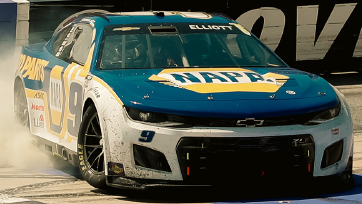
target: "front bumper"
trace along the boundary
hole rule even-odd
[[[137,122],[126,119],[117,131],[122,132],[122,137],[117,137],[122,141],[110,142],[109,151],[107,159],[106,175],[108,175],[107,183],[112,186],[119,187],[129,187],[142,188],[161,185],[181,185],[204,186],[223,183],[267,178],[272,177],[286,178],[291,177],[316,177],[336,175],[341,173],[346,169],[349,159],[353,153],[353,129],[348,109],[343,104],[341,113],[337,118],[319,125],[308,126],[298,125],[267,127],[253,127],[193,128],[165,128]],[[156,153],[155,155],[162,154],[169,166],[169,170],[140,164],[135,157],[135,145],[151,150],[138,156]],[[123,168],[123,174],[119,175],[109,172],[109,163],[117,164]],[[140,139],[145,131],[155,133],[151,141]],[[163,159],[156,159],[157,163]],[[149,159],[151,163],[153,159]]]

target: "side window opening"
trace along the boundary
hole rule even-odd
[[[72,27],[70,26],[69,26],[65,28],[57,34],[55,38],[50,42],[51,44],[51,49],[49,50],[54,56],[58,53],[61,46],[64,40],[68,34]]]
[[[68,30],[67,34],[63,41],[59,40],[59,42],[61,41],[60,47],[59,48],[54,51],[56,51],[55,56],[69,63],[75,62],[81,65],[84,65],[87,59],[91,45],[92,41],[91,43],[93,33],[93,29],[89,26],[84,24],[79,24],[77,25],[73,25],[73,27],[72,28]]]
[[[93,29],[90,27],[86,25],[80,25],[78,28],[78,32],[75,37],[75,40],[74,45],[71,51],[70,50],[70,55],[73,60],[79,64],[84,65],[88,57],[89,51],[91,47],[92,42]]]

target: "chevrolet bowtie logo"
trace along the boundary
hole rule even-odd
[[[236,125],[239,126],[250,127],[254,127],[263,125],[264,120],[257,120],[254,118],[247,118],[243,120],[237,120]]]

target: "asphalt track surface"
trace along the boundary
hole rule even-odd
[[[236,189],[234,185],[231,189],[227,187],[217,189],[203,188],[175,188],[171,189],[161,188],[151,190],[146,192],[142,191],[126,191],[117,189],[108,191],[94,189],[88,186],[83,191],[82,188],[87,185],[81,180],[75,179],[63,180],[60,182],[52,182],[31,186],[26,186],[22,188],[0,191],[4,193],[10,193],[14,195],[0,194],[0,203],[13,203],[30,204],[53,203],[221,203],[261,203],[265,204],[280,203],[290,203],[299,204],[310,203],[314,204],[347,203],[362,203],[362,175],[358,174],[354,174],[355,182],[354,188],[346,191],[324,185],[323,189],[318,186],[301,186],[297,183],[292,183],[288,185],[283,185],[279,183],[270,184],[263,186],[242,186],[245,184],[241,184]],[[80,189],[75,190],[71,193],[66,194],[51,192],[58,188],[61,192],[68,186],[80,187]],[[63,172],[53,169],[43,169],[44,172],[52,176],[66,176]],[[49,194],[45,193],[45,189],[49,190]]]
[[[118,189],[105,191],[93,188],[80,178],[79,170],[60,161],[55,161],[53,168],[21,169],[9,166],[5,168],[0,167],[0,203],[17,203],[28,204],[51,203],[85,203],[89,204],[98,203],[212,203],[296,203],[300,204],[309,203],[313,204],[336,203],[362,203],[362,116],[361,112],[362,108],[362,73],[351,72],[353,73],[336,74],[323,76],[332,84],[338,87],[345,95],[350,106],[354,123],[355,140],[354,171],[355,184],[353,188],[348,190],[344,190],[332,185],[321,183],[313,183],[294,181],[282,182],[276,181],[266,184],[254,184],[240,183],[222,187],[217,189],[205,188],[159,188],[148,191],[127,191]]]

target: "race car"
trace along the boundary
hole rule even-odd
[[[184,12],[158,11],[113,13],[90,10],[72,15],[59,25],[48,42],[23,47],[14,83],[14,103],[16,118],[30,130],[39,140],[43,150],[60,157],[79,167],[81,174],[88,183],[97,188],[117,187],[143,189],[154,186],[220,186],[230,183],[239,183],[249,179],[260,180],[271,178],[313,178],[335,176],[347,183],[352,183],[353,131],[350,111],[342,93],[319,76],[291,68],[249,31],[235,21],[221,14],[212,14],[200,12]]]

